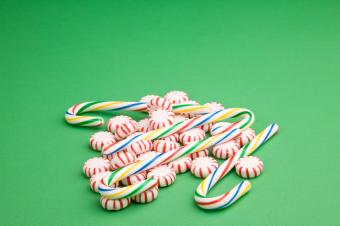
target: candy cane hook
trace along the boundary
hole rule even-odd
[[[212,210],[216,210],[225,208],[231,205],[250,190],[251,184],[248,180],[244,180],[237,185],[229,191],[222,195],[210,198],[206,197],[208,193],[216,183],[226,176],[229,171],[234,167],[239,158],[250,155],[263,144],[274,135],[278,132],[279,127],[277,124],[273,123],[266,128],[254,138],[251,142],[246,145],[241,149],[233,156],[220,165],[216,170],[200,183],[196,190],[194,198],[197,205],[203,209]]]

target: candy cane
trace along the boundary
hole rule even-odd
[[[102,180],[98,190],[101,195],[106,197],[110,199],[114,199],[127,198],[138,194],[146,190],[155,185],[155,182],[151,179],[137,183],[133,185],[120,188],[113,188],[109,186],[131,175],[150,169],[159,165],[167,163],[188,155],[192,153],[200,151],[210,147],[214,145],[234,139],[241,135],[241,129],[233,129],[231,131],[210,137],[210,138],[193,143],[165,153],[160,153],[155,156],[132,164],[119,169],[113,172],[106,177]]]
[[[152,140],[157,139],[168,136],[172,134],[181,132],[203,125],[207,123],[215,122],[230,118],[233,118],[241,116],[243,119],[237,122],[233,123],[231,127],[224,131],[225,132],[229,131],[235,128],[239,128],[244,130],[252,125],[255,119],[254,114],[250,110],[241,108],[230,108],[228,109],[220,110],[212,113],[203,115],[190,119],[184,121],[180,121],[173,125],[152,131],[142,134],[137,134],[130,137],[117,143],[108,145],[102,148],[102,152],[103,156],[106,157],[124,149],[128,146],[140,140]]]
[[[222,195],[210,198],[206,197],[208,193],[215,184],[219,181],[232,169],[239,158],[250,155],[258,148],[270,138],[277,133],[279,128],[277,124],[273,123],[256,136],[253,140],[238,151],[235,155],[231,157],[223,163],[212,173],[205,179],[203,180],[197,188],[194,198],[197,205],[203,209],[214,210],[221,209],[225,208],[229,206],[249,191],[251,187],[251,183],[247,180],[244,180],[229,191]]]
[[[73,106],[68,109],[65,114],[65,119],[67,123],[74,125],[88,127],[92,127],[101,126],[104,122],[104,118],[100,117],[87,116],[79,115],[87,112],[110,111],[124,110],[135,111],[146,111],[147,106],[147,102],[133,102],[111,101],[93,101],[91,102],[84,102]],[[211,109],[207,106],[201,105],[203,106],[191,104],[177,104],[172,106],[173,112],[176,113],[190,113],[201,114],[210,113]]]

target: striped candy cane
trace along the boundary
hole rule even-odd
[[[214,210],[221,209],[225,208],[229,206],[249,191],[251,187],[250,181],[246,180],[241,182],[229,191],[222,195],[210,198],[206,197],[211,188],[227,174],[234,166],[239,158],[250,155],[270,138],[277,133],[279,128],[277,124],[273,123],[256,136],[253,140],[238,151],[235,155],[231,157],[223,163],[212,173],[205,179],[200,183],[196,190],[194,198],[197,205],[203,209]]]
[[[113,172],[106,177],[102,180],[98,190],[101,195],[106,197],[110,199],[116,199],[127,198],[138,194],[148,189],[153,186],[156,182],[150,179],[137,183],[133,185],[120,188],[113,188],[109,186],[131,175],[142,172],[148,169],[150,169],[159,165],[167,163],[188,155],[205,149],[217,144],[231,140],[237,138],[241,133],[241,129],[233,129],[231,131],[210,137],[210,138],[193,143],[165,153],[159,153],[155,156],[129,165],[119,169]]]
[[[103,117],[98,117],[79,115],[87,112],[110,111],[124,110],[135,111],[146,111],[147,106],[147,102],[133,102],[111,101],[94,101],[90,102],[84,102],[73,106],[68,109],[65,114],[65,119],[67,123],[74,125],[88,127],[94,127],[103,125],[104,121]],[[181,113],[186,113],[203,114],[210,113],[211,109],[207,106],[203,106],[191,104],[178,104],[172,106],[173,112],[178,114]]]
[[[190,119],[183,121],[178,122],[173,125],[152,131],[142,134],[137,134],[128,138],[117,143],[108,145],[102,148],[102,152],[103,156],[107,157],[115,153],[124,149],[128,146],[140,140],[152,140],[157,139],[168,136],[175,133],[179,133],[193,128],[198,127],[207,123],[215,122],[230,118],[242,117],[242,120],[232,124],[234,125],[223,132],[227,132],[233,129],[238,128],[243,130],[251,126],[255,120],[255,116],[250,110],[241,108],[230,108],[228,109],[220,110],[212,113],[203,115]]]

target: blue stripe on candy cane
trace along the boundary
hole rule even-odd
[[[136,172],[137,173],[141,172],[145,170],[146,167],[147,169],[147,165],[148,166],[155,161],[161,156],[164,154],[160,153],[158,155],[154,157],[150,162],[149,160],[148,164],[145,164],[141,169]]]
[[[132,104],[118,108],[114,109],[111,109],[111,111],[121,110],[128,109],[128,108],[140,105],[145,104],[145,102],[139,102]]]
[[[125,148],[129,145],[131,141],[133,141],[139,137],[140,136],[144,134],[139,134],[137,135],[124,144],[120,147],[118,147],[113,153],[109,153],[111,154],[115,153]]]
[[[212,132],[216,131],[218,129],[222,127],[220,126],[214,128],[210,131]]]
[[[222,209],[228,207],[231,203],[232,205],[232,203],[238,194],[242,186],[245,181],[243,180],[238,187],[237,190],[234,195],[229,202],[228,202],[224,205],[216,209]]]
[[[225,138],[230,136],[230,133],[231,135],[234,131],[238,130],[236,128],[232,130],[222,138],[221,138],[219,142],[217,142],[218,144],[221,140],[225,139]],[[213,179],[212,179],[209,181],[208,188],[207,192],[208,191],[209,191],[211,187],[211,184]],[[212,178],[214,178],[215,175],[218,169],[216,169],[213,173],[213,174]]]
[[[266,135],[266,136],[263,141],[264,143],[266,141],[268,137],[271,133],[272,130],[275,125],[275,124],[274,122],[271,126],[269,131]]]
[[[196,127],[202,125],[207,121],[217,114],[223,110],[218,110],[220,111],[217,111],[213,113],[211,113],[211,115],[207,118],[201,122],[195,125],[194,127]]]

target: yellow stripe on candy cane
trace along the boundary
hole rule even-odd
[[[186,109],[181,110],[183,109],[178,110],[174,110],[179,113],[184,113],[191,112],[195,110],[205,109],[209,107],[205,106],[200,106],[198,107],[190,107],[190,109],[188,109],[184,110]]]
[[[242,196],[246,193],[251,189],[251,185],[250,181],[247,187],[246,187],[244,191],[239,195]]]
[[[73,118],[66,118],[67,121],[74,121],[84,118],[89,118],[89,116],[73,116]]]
[[[151,132],[149,133],[151,134],[149,134],[142,139],[147,140],[151,137],[156,133],[158,133],[159,129],[157,129]]]
[[[130,171],[131,169],[141,164],[142,162],[143,161],[139,161],[135,163],[130,165],[129,167],[128,165],[125,171],[125,173],[124,173],[115,181],[113,182],[117,182],[121,180],[126,177],[128,176],[126,176]]]
[[[124,102],[109,102],[109,103],[101,105],[91,110],[93,111],[100,110],[107,107],[108,106],[115,104],[119,104]]]
[[[252,147],[248,153],[249,156],[255,149],[256,148],[259,141],[263,135],[264,131],[262,131],[258,136],[255,143]]]
[[[126,192],[126,191],[130,189],[131,186],[129,186],[120,188],[121,190],[122,191],[116,192],[113,194],[109,195],[105,195],[105,197],[112,198],[114,198],[121,195],[121,194]]]
[[[205,179],[201,182],[200,186],[201,192],[203,195],[204,188],[205,182],[206,184],[206,179]],[[206,194],[205,193],[205,195],[206,195]]]
[[[204,146],[199,149],[202,150],[209,146],[209,144],[213,143],[218,137],[216,135],[215,137],[211,137],[209,141],[207,142],[205,143],[207,144],[202,145]]]
[[[239,111],[241,109],[239,108],[236,108],[232,109],[228,112],[223,115],[219,118],[213,121],[215,121],[215,122],[223,120],[223,119],[228,117],[230,115],[236,111]]]

